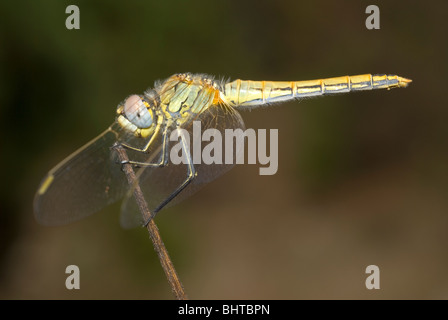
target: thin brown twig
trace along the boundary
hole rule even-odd
[[[177,274],[173,264],[170,258],[167,250],[162,240],[158,229],[153,219],[152,218],[146,226],[153,244],[155,250],[158,256],[163,269],[167,277],[168,281],[177,300],[184,300],[188,299],[181,282]],[[127,178],[129,185],[134,188],[134,196],[144,221],[148,221],[151,217],[151,213],[141,190],[140,186],[136,180],[136,176],[132,166],[129,162],[129,159],[125,149],[120,145],[118,144],[113,147],[117,153],[120,160],[123,164],[123,170]]]

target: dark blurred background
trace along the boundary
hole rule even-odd
[[[156,221],[189,297],[193,299],[359,299],[448,298],[448,173],[446,77],[448,73],[447,2],[370,1],[130,1],[1,1],[0,6],[0,120],[1,171],[0,214],[0,299],[169,299],[173,297],[145,229],[123,230],[119,224],[119,203],[83,220],[64,227],[42,227],[33,219],[32,199],[42,177],[58,162],[112,124],[117,104],[129,94],[142,92],[158,80],[179,72],[201,72],[232,79],[273,80],[301,80],[368,73],[397,74],[414,80],[408,89],[382,90],[314,99],[243,113],[247,128],[279,129],[279,168],[276,176],[258,176],[258,165],[238,166],[184,202],[161,213]],[[72,263],[81,269],[81,291],[65,289],[65,268]],[[374,264],[381,268],[381,290],[365,289],[366,266]],[[366,8],[370,3],[380,6],[380,30],[366,30]],[[76,4],[80,10],[80,30],[66,30],[66,6]]]

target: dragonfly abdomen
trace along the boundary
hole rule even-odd
[[[303,81],[252,81],[238,80],[225,84],[224,89],[224,95],[228,103],[235,107],[248,108],[274,103],[283,102],[290,100],[316,96],[344,93],[352,91],[356,91],[378,89],[389,89],[397,87],[405,87],[412,81],[395,75],[377,75],[366,74],[362,75],[337,77],[332,78]]]

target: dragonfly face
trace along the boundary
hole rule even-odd
[[[153,123],[153,119],[154,115],[151,108],[147,102],[138,95],[133,95],[126,99],[123,109],[123,112],[126,118],[132,123],[139,128],[149,128]]]
[[[142,95],[130,95],[117,108],[116,121],[102,134],[68,157],[55,167],[44,177],[34,199],[34,209],[37,220],[44,225],[56,225],[65,224],[85,217],[120,199],[125,198],[122,207],[122,225],[126,227],[135,226],[140,220],[139,212],[135,217],[135,203],[132,197],[132,190],[127,183],[123,173],[111,147],[118,142],[129,151],[130,163],[139,168],[136,173],[141,187],[152,212],[156,212],[167,205],[176,203],[186,198],[203,186],[232,168],[234,163],[195,164],[189,149],[188,134],[192,137],[194,133],[193,121],[200,121],[202,133],[211,128],[216,129],[224,136],[227,129],[241,132],[245,129],[243,121],[238,111],[307,97],[376,89],[387,89],[405,87],[412,81],[395,75],[370,75],[370,74],[304,81],[259,81],[241,80],[225,83],[218,82],[205,74],[175,74]],[[173,148],[168,137],[173,130],[180,134],[183,130],[188,133],[181,135],[179,143],[187,161],[182,165],[170,165],[168,157]]]
[[[154,132],[157,121],[156,108],[155,100],[150,100],[148,96],[133,95],[128,97],[117,109],[117,120],[123,129],[135,135],[135,136],[145,138]]]

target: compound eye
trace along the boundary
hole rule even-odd
[[[124,104],[124,113],[127,119],[139,128],[148,128],[153,124],[153,119],[151,114],[142,100],[138,95],[132,95],[127,98]]]

